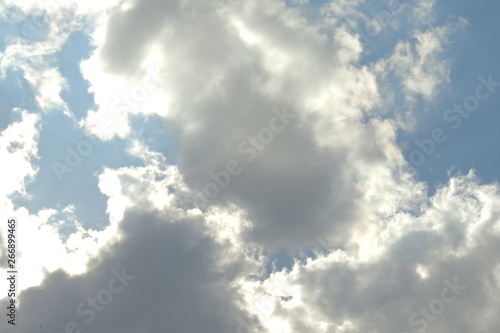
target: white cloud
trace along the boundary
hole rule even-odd
[[[499,262],[494,254],[498,247],[498,209],[490,204],[499,200],[500,190],[497,185],[479,185],[471,172],[468,176],[458,176],[451,179],[450,184],[438,191],[419,217],[403,213],[399,213],[390,218],[388,224],[369,236],[379,249],[369,249],[371,253],[380,253],[368,261],[362,259],[363,246],[373,246],[366,242],[356,251],[337,251],[304,264],[297,262],[291,272],[278,272],[267,280],[253,285],[246,290],[253,302],[267,298],[268,308],[274,308],[270,317],[287,321],[291,327],[282,332],[294,332],[298,331],[323,332],[350,326],[349,332],[409,332],[422,327],[425,317],[419,309],[427,307],[432,319],[426,320],[427,332],[439,332],[450,330],[474,331],[478,326],[490,332],[498,320],[486,314],[483,318],[463,316],[475,312],[489,314],[494,307],[498,306],[497,269]],[[445,312],[441,314],[436,299],[443,297],[441,292],[447,285],[445,280],[452,282],[458,277],[458,285],[467,287],[446,308]],[[297,302],[265,297],[278,290],[286,290]],[[425,267],[426,277],[422,280],[420,271]],[[272,331],[270,321],[263,320],[264,325],[269,324],[268,330]]]
[[[12,123],[0,133],[0,152],[2,163],[2,172],[0,172],[0,181],[2,184],[2,189],[0,193],[0,198],[5,198],[16,191],[23,195],[27,196],[26,187],[26,183],[33,179],[37,172],[37,168],[34,162],[38,155],[38,139],[40,127],[40,118],[36,115],[20,109],[14,109],[13,113],[21,118],[20,120]]]
[[[97,53],[81,64],[82,73],[91,84],[89,91],[94,94],[94,101],[98,106],[98,110],[89,110],[86,119],[82,120],[80,124],[89,133],[103,140],[109,140],[116,136],[124,138],[130,134],[130,116],[138,114],[145,115],[157,114],[165,117],[168,113],[168,105],[166,96],[157,90],[164,74],[158,71],[157,62],[153,56],[146,60],[137,73],[132,73],[130,78],[106,72],[99,60],[99,51]]]
[[[388,59],[382,59],[375,64],[375,70],[383,77],[389,72],[393,72],[403,84],[408,94],[420,95],[427,100],[434,98],[443,84],[449,82],[451,64],[449,60],[443,59],[443,54],[449,42],[449,36],[465,26],[465,21],[460,19],[456,23],[434,28],[424,31],[417,31],[412,35],[416,42],[404,41],[399,42],[394,49],[393,53]]]

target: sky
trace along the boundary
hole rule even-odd
[[[132,0],[48,0],[0,0],[0,276],[1,332],[56,333],[208,332],[213,333],[329,333],[498,332],[500,300],[500,171],[500,124],[499,5],[493,1],[323,0]],[[9,240],[12,219],[15,223],[16,256],[15,295],[10,297]],[[15,300],[15,322],[9,315],[11,300]]]

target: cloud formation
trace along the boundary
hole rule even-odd
[[[363,1],[335,1],[316,8],[304,1],[291,5],[278,1],[171,1],[143,0],[95,8],[70,7],[91,33],[95,49],[80,67],[96,103],[76,125],[96,140],[111,143],[123,140],[129,144],[123,155],[139,159],[140,163],[123,167],[105,166],[95,174],[100,192],[106,195],[108,226],[99,231],[82,227],[71,205],[58,211],[48,208],[34,214],[12,204],[11,193],[27,195],[24,183],[37,176],[37,115],[21,110],[22,120],[3,130],[0,145],[7,159],[17,158],[13,181],[1,195],[5,208],[32,224],[18,233],[40,239],[21,256],[37,277],[22,286],[20,330],[27,332],[75,330],[98,332],[174,331],[179,332],[402,332],[427,331],[494,332],[499,324],[495,311],[499,305],[498,278],[499,184],[482,184],[473,173],[449,175],[449,180],[430,196],[426,184],[417,180],[397,138],[401,131],[411,128],[422,103],[431,103],[449,81],[453,63],[446,53],[446,45],[468,24],[460,17],[436,24],[434,0],[390,4],[394,10],[376,33],[384,44],[398,27],[410,31],[406,39],[394,39],[385,53],[368,47],[359,29],[383,16],[362,11]],[[39,107],[61,111],[74,120],[74,116],[60,96],[65,80],[44,56],[61,47],[65,36],[59,43],[40,42],[37,48],[13,41],[0,58],[2,68],[19,66],[33,89]],[[164,155],[138,136],[135,120],[155,116],[162,127],[178,131],[175,159]],[[35,72],[13,55],[16,48],[24,57],[41,60],[43,71]],[[293,264],[278,270],[272,257],[282,249],[292,257]],[[66,236],[53,220],[69,220],[75,231]],[[15,137],[23,125],[27,135]],[[66,22],[68,12],[61,11],[61,22]],[[42,53],[43,45],[55,48]]]

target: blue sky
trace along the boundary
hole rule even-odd
[[[494,2],[318,0],[303,1],[223,0],[211,4],[201,1],[140,1],[40,2],[0,0],[0,151],[4,188],[0,194],[3,214],[24,221],[20,229],[25,280],[19,283],[24,311],[32,315],[20,332],[33,332],[40,327],[55,333],[74,317],[80,328],[100,332],[132,332],[130,302],[144,294],[152,300],[136,316],[143,332],[165,327],[176,332],[220,331],[299,332],[408,332],[423,328],[430,332],[461,331],[497,332],[498,319],[487,314],[498,305],[498,260],[498,228],[500,114],[499,5]],[[73,308],[89,295],[99,292],[121,265],[142,281],[115,294],[109,310],[86,324]],[[442,300],[451,280],[458,278],[469,288],[450,302]],[[60,315],[46,311],[33,312],[40,297],[62,311]],[[454,107],[476,101],[475,111],[456,113]],[[71,290],[82,284],[75,296],[53,291],[56,285]],[[462,319],[471,312],[486,314],[480,319]],[[151,312],[167,319],[165,324],[149,317]],[[428,307],[436,319],[422,315],[421,308]],[[1,229],[0,248],[5,246],[6,233]],[[1,330],[13,327],[2,321]],[[38,286],[40,295],[28,288]]]
[[[495,13],[498,9],[497,4],[491,2],[478,4],[464,1],[460,1],[452,5],[446,2],[439,5],[448,16],[462,16],[469,22],[469,26],[456,36],[449,47],[452,58],[452,68],[449,86],[444,88],[433,105],[429,107],[429,112],[422,114],[417,131],[409,136],[409,142],[416,138],[427,138],[434,127],[444,127],[450,138],[435,151],[439,157],[430,157],[417,169],[422,180],[427,181],[431,184],[444,183],[447,178],[447,171],[452,168],[456,172],[466,173],[472,168],[476,170],[478,176],[486,183],[490,183],[499,179],[498,162],[498,147],[494,142],[499,142],[500,134],[496,129],[500,119],[500,115],[498,111],[500,104],[500,94],[495,93],[480,105],[479,109],[469,118],[465,119],[459,128],[454,130],[447,124],[443,122],[443,113],[457,103],[462,103],[465,97],[473,93],[478,82],[476,77],[481,76],[485,77],[492,75],[493,79],[500,77],[500,67],[494,58],[500,49],[500,44],[495,35],[500,27],[500,23],[495,18]]]

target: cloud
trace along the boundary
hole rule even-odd
[[[113,209],[112,200],[119,196],[127,197],[129,205],[117,223],[118,228],[114,230],[115,238],[106,242],[99,252],[92,255],[84,272],[69,275],[66,268],[46,273],[42,285],[24,290],[19,299],[21,308],[27,319],[19,322],[19,328],[26,332],[38,332],[40,326],[49,331],[62,330],[74,322],[82,329],[90,329],[95,332],[108,332],[114,330],[135,332],[139,328],[146,330],[170,329],[174,331],[236,331],[241,323],[258,327],[258,322],[243,309],[237,300],[241,297],[238,287],[240,281],[258,270],[262,254],[258,247],[241,243],[241,231],[249,226],[244,215],[236,209],[213,210],[204,214],[193,208],[180,208],[187,204],[181,200],[183,191],[188,189],[179,179],[174,167],[164,170],[151,158],[147,166],[104,172],[100,179],[101,188],[110,196],[109,208]],[[127,280],[128,284],[108,302],[101,290],[117,288],[118,282],[108,282],[120,271],[125,275],[134,277]],[[165,198],[176,195],[176,200],[157,208],[158,195],[151,188],[163,193]],[[87,297],[106,300],[92,310],[92,303]],[[111,179],[118,175],[119,192],[114,192]],[[53,306],[40,309],[39,302],[50,302]],[[78,248],[89,248],[88,244],[79,243]],[[100,305],[105,305],[105,312],[100,312]],[[142,309],[138,316],[137,307]],[[46,235],[42,235],[44,240],[48,240]],[[128,319],[123,320],[124,313]]]
[[[420,95],[427,100],[434,98],[438,92],[438,88],[443,84],[449,82],[451,66],[450,61],[443,59],[442,55],[445,51],[445,46],[450,43],[449,38],[452,34],[464,27],[467,23],[462,19],[458,19],[455,23],[443,26],[434,28],[424,31],[418,31],[413,34],[415,41],[414,45],[408,41],[402,41],[398,43],[394,49],[393,54],[387,59],[383,59],[376,64],[376,70],[383,75],[392,72],[401,80],[406,90],[409,95]]]
[[[19,328],[26,332],[38,332],[40,326],[49,331],[63,330],[67,323],[73,321],[82,329],[98,332],[120,331],[125,332],[134,332],[138,329],[149,330],[167,329],[177,331],[203,332],[208,329],[212,331],[234,331],[238,325],[238,317],[248,321],[252,321],[235,303],[237,291],[229,285],[230,280],[221,272],[213,271],[213,261],[220,257],[220,246],[197,230],[196,220],[173,221],[172,216],[164,216],[160,213],[134,212],[126,215],[122,230],[126,235],[123,241],[101,253],[99,261],[91,265],[85,274],[71,277],[63,271],[57,271],[46,276],[43,284],[24,292],[20,299],[26,318],[19,323]],[[118,294],[114,295],[111,304],[105,304],[104,312],[95,311],[91,314],[92,305],[80,306],[87,301],[87,297],[96,297],[100,290],[107,288],[109,281],[113,276],[112,269],[136,277]],[[39,307],[40,302],[50,302],[51,307]],[[84,315],[77,314],[77,308],[82,313],[89,313]]]
[[[37,174],[37,169],[34,163],[38,156],[38,147],[37,143],[40,127],[40,118],[36,115],[20,109],[14,109],[13,111],[20,120],[10,124],[7,128],[0,133],[0,151],[2,162],[2,173],[0,174],[2,186],[2,192],[0,192],[0,198],[4,198],[13,193],[18,192],[22,195],[27,195],[25,184],[32,179]]]
[[[235,160],[242,164],[243,171],[213,202],[220,203],[234,200],[242,204],[254,218],[253,237],[269,246],[308,244],[324,233],[340,232],[358,218],[356,214],[358,190],[347,180],[346,165],[360,173],[361,167],[352,166],[353,160],[346,161],[348,155],[362,155],[361,151],[372,150],[370,159],[384,158],[375,143],[371,148],[362,145],[354,147],[341,138],[352,132],[343,122],[352,123],[361,143],[379,123],[361,124],[358,119],[377,102],[377,90],[374,77],[364,68],[358,69],[351,65],[361,51],[356,36],[341,31],[328,38],[304,22],[299,15],[273,2],[259,3],[259,7],[242,5],[221,13],[209,5],[191,1],[181,10],[173,5],[165,4],[169,10],[158,10],[155,1],[147,1],[111,15],[103,46],[95,52],[102,58],[103,68],[117,75],[134,75],[138,70],[142,71],[147,48],[161,49],[163,56],[160,66],[161,86],[170,103],[167,118],[178,123],[182,129],[179,168],[189,186],[200,190],[211,180],[209,173],[224,169],[228,161]],[[298,118],[282,132],[252,161],[247,163],[241,153],[241,143],[266,127],[274,116],[272,110],[286,108]],[[119,23],[139,21],[151,16],[150,23],[130,35],[129,30],[134,24]],[[301,121],[305,117],[318,117],[317,125]],[[130,57],[116,56],[126,52]]]
[[[498,274],[499,260],[493,255],[498,249],[499,228],[498,223],[498,209],[490,204],[498,200],[499,190],[498,185],[479,185],[474,175],[452,177],[449,185],[440,189],[418,217],[402,213],[397,214],[389,219],[387,227],[380,227],[379,231],[367,237],[357,252],[339,250],[303,264],[297,261],[291,271],[278,272],[267,280],[247,289],[254,299],[250,302],[267,304],[255,311],[271,332],[273,321],[283,320],[289,323],[291,332],[299,331],[394,332],[410,332],[424,328],[429,332],[441,332],[447,330],[475,331],[479,328],[487,332],[494,331],[493,327],[498,324],[497,319],[490,316],[491,311],[498,306]],[[277,292],[291,297],[292,301],[284,302],[279,298],[266,296]],[[371,247],[368,252],[374,255],[367,260],[360,256],[364,246]],[[486,313],[481,317],[465,315],[471,313]],[[447,304],[445,310],[440,309],[441,303]],[[459,287],[449,289],[449,284]],[[455,292],[456,297],[452,297],[450,291]],[[272,309],[267,313],[261,309]]]

